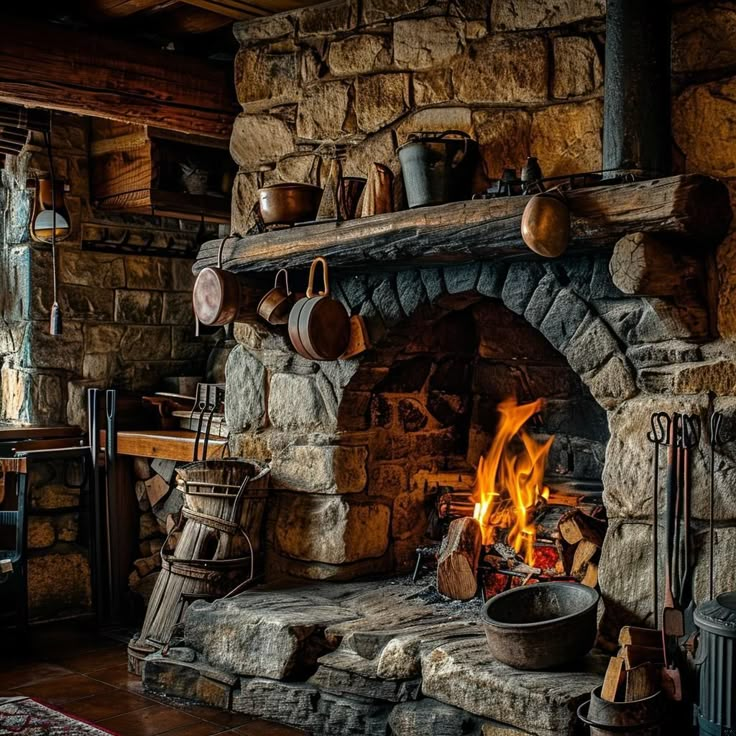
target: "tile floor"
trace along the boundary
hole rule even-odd
[[[216,734],[238,734],[242,736],[304,736],[303,732],[276,724],[200,705],[179,703],[145,694],[139,678],[127,673],[126,644],[94,633],[92,623],[75,621],[33,628],[29,650],[20,655],[7,655],[7,648],[0,643],[0,696],[25,695],[37,698],[71,714],[100,725],[122,736],[210,736]]]

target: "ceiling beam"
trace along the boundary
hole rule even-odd
[[[269,15],[274,11],[263,8],[256,2],[249,2],[246,0],[182,0],[187,4],[206,10],[220,14],[236,20]]]
[[[231,71],[200,60],[48,24],[5,19],[3,23],[3,41],[0,45],[0,100],[32,107],[39,107],[154,126],[186,133],[194,133],[223,140],[229,137],[236,111]]]

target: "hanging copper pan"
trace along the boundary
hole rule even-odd
[[[325,258],[317,257],[311,265],[306,296],[296,303],[289,316],[288,326],[290,338],[297,352],[308,360],[327,361],[337,360],[345,351],[350,339],[350,320],[347,311],[339,301],[332,299],[330,295],[328,267]],[[316,293],[314,286],[317,265],[322,265],[324,289]]]
[[[267,322],[273,325],[282,325],[288,323],[288,316],[294,300],[293,295],[289,287],[288,274],[286,269],[280,269],[276,275],[273,288],[268,291],[262,298],[257,307],[258,314]],[[278,284],[282,276],[283,278],[283,285]]]
[[[240,282],[236,274],[222,269],[223,248],[228,239],[240,238],[240,234],[234,233],[222,239],[218,252],[218,267],[205,267],[198,275],[193,288],[192,302],[195,315],[200,323],[209,326],[222,326],[238,320],[242,306]]]

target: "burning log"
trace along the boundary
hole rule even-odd
[[[445,543],[438,559],[437,574],[437,587],[439,592],[447,597],[459,600],[470,600],[475,596],[478,584],[477,574],[482,542],[482,534],[480,524],[470,516],[452,521],[450,525]]]
[[[607,527],[607,522],[585,513],[579,509],[573,509],[561,516],[558,526],[559,537],[558,544],[558,549],[563,566],[566,572],[587,586],[596,587],[598,580],[598,562]]]

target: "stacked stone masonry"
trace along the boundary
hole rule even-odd
[[[736,261],[733,230],[716,252],[717,267],[710,274],[719,294],[716,303],[626,297],[611,284],[605,258],[565,258],[559,261],[414,270],[340,278],[338,294],[352,313],[365,317],[379,354],[340,364],[309,364],[290,353],[285,335],[264,332],[262,325],[241,325],[236,332],[241,345],[232,355],[227,379],[257,385],[247,400],[229,402],[229,416],[239,415],[234,452],[273,459],[276,477],[288,464],[305,463],[315,481],[302,481],[307,493],[282,493],[275,519],[286,518],[297,504],[317,522],[326,513],[341,530],[364,533],[358,561],[343,542],[299,552],[323,554],[329,563],[287,561],[286,570],[309,577],[346,577],[382,569],[381,544],[368,542],[417,502],[406,462],[373,461],[371,442],[359,441],[361,422],[381,421],[381,403],[372,396],[371,370],[386,369],[403,323],[430,304],[445,310],[482,297],[499,301],[535,328],[553,345],[607,414],[610,434],[603,471],[605,498],[612,524],[599,576],[607,606],[604,632],[633,619],[652,622],[647,564],[651,533],[651,458],[646,436],[650,411],[693,405],[705,418],[709,389],[721,396],[717,404],[732,422],[736,389],[735,317]],[[585,171],[600,167],[606,3],[595,0],[442,2],[367,0],[330,3],[235,26],[241,46],[236,63],[236,86],[243,110],[232,133],[231,152],[240,169],[233,192],[233,229],[245,233],[258,185],[290,180],[321,182],[326,170],[323,161],[333,143],[347,143],[345,174],[365,176],[372,161],[387,163],[396,175],[395,205],[404,206],[396,148],[415,132],[458,129],[477,139],[482,159],[474,185],[477,191],[506,167],[520,168],[528,155],[538,156],[546,175]],[[680,3],[673,6],[673,131],[676,172],[699,172],[724,178],[735,193],[733,111],[736,2]],[[728,562],[736,515],[729,500],[735,459],[729,445],[717,457],[718,588],[734,589],[736,580]],[[393,421],[420,421],[430,401],[428,391],[419,403],[393,407]],[[403,488],[386,515],[374,505],[385,503],[373,487]],[[700,452],[695,469],[698,493],[705,494],[706,457]],[[696,574],[698,597],[703,597],[704,555],[700,555]],[[618,576],[613,560],[627,559],[632,575]],[[343,464],[360,472],[314,471]],[[701,503],[695,515],[700,526],[706,515]],[[406,442],[429,431],[407,432]],[[361,447],[369,452],[363,469]]]
[[[183,646],[170,650],[168,656],[150,654],[143,666],[143,687],[152,693],[195,697],[208,704],[288,724],[319,736],[455,736],[460,733],[475,736],[557,736],[574,733],[577,707],[600,682],[606,657],[591,655],[575,665],[575,671],[521,672],[491,660],[478,619],[479,603],[453,611],[430,587],[389,581],[382,586],[374,583],[315,584],[290,590],[257,590],[214,603],[196,602],[185,614]]]

